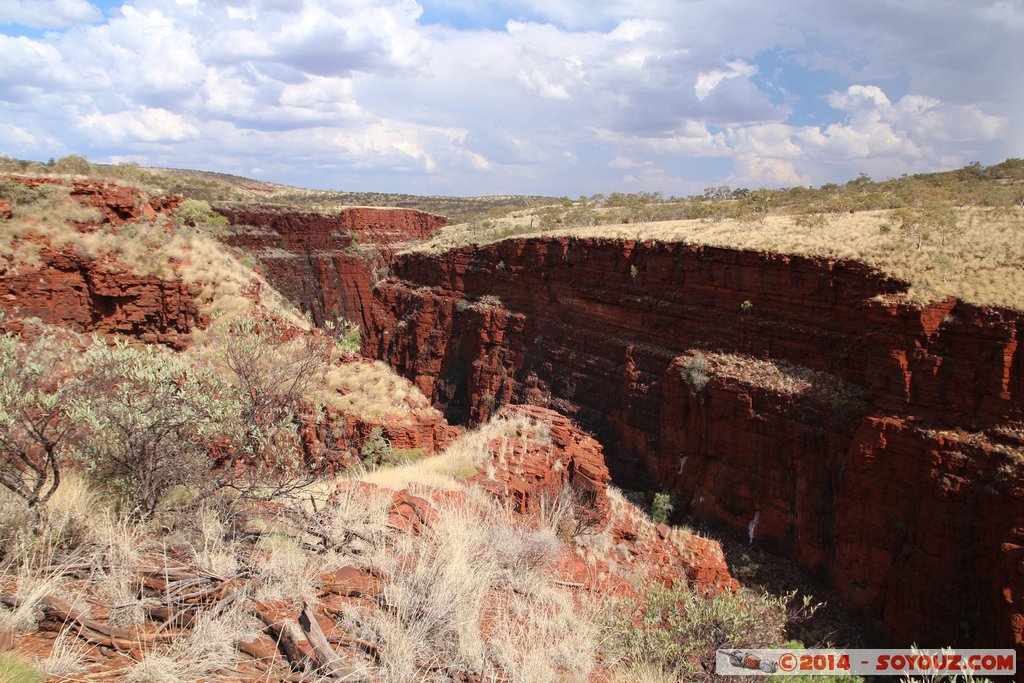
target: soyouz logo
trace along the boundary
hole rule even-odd
[[[953,649],[929,650],[912,648],[908,649],[725,649],[716,651],[716,674],[734,676],[750,675],[754,676],[825,675],[848,674],[879,676],[956,675],[1010,676],[1016,674],[1016,652],[1011,649],[979,649],[965,650]]]

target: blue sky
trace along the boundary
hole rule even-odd
[[[500,0],[129,0],[0,0],[0,154],[40,160],[76,152],[92,159],[215,170],[315,188],[469,195],[519,193],[570,195],[645,190],[685,196],[711,185],[780,186],[845,181],[864,171],[876,179],[1024,155],[1024,93],[1014,82],[1024,60],[1024,0],[866,0],[856,3],[823,3],[810,0]]]

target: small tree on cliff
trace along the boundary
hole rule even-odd
[[[29,507],[32,526],[38,524],[38,508],[46,503],[58,488],[67,450],[79,433],[79,425],[72,415],[75,404],[72,383],[63,380],[60,370],[63,346],[49,334],[43,334],[34,343],[23,343],[18,336],[9,332],[0,337],[0,484],[23,499]]]

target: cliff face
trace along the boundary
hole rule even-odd
[[[147,342],[161,343],[180,348],[187,344],[191,330],[202,323],[192,289],[177,277],[165,280],[156,276],[137,274],[111,254],[89,257],[69,246],[57,250],[47,238],[29,234],[17,242],[34,242],[39,250],[38,259],[22,261],[12,254],[0,256],[0,310],[13,315],[7,327],[18,328],[17,318],[39,318],[45,323],[65,326],[79,331],[132,336]],[[95,220],[74,224],[82,232],[90,232],[103,225],[121,225],[131,221],[153,218],[176,207],[181,200],[180,196],[164,196],[146,199],[138,189],[99,181],[5,176],[32,188],[47,185],[65,186],[74,202],[99,210]],[[14,219],[14,212],[0,208],[0,219]]]
[[[14,268],[12,259],[0,259],[0,307],[18,318],[37,317],[45,323],[59,325],[80,331],[131,336],[152,343],[161,343],[180,348],[187,344],[190,331],[202,322],[192,290],[179,279],[163,280],[158,277],[135,274],[110,257],[94,258],[84,256],[68,248],[60,252],[44,247],[40,254],[41,265],[34,267],[23,263]]]
[[[397,209],[351,208],[334,215],[275,210],[270,208],[234,209],[220,208],[220,212],[232,223],[235,231],[224,239],[230,245],[244,248],[259,262],[271,284],[303,309],[311,313],[316,324],[337,315],[359,323],[364,330],[368,327],[372,284],[392,260],[396,245],[413,240],[428,239],[432,232],[447,223],[444,217],[413,210]]]
[[[1024,322],[1017,312],[977,307],[952,300],[918,309],[897,300],[906,285],[855,263],[672,244],[545,238],[463,248],[437,256],[413,254],[396,258],[389,278],[376,286],[365,349],[411,379],[455,422],[477,422],[508,401],[546,405],[576,420],[603,441],[613,477],[623,485],[675,491],[683,507],[795,559],[807,571],[824,579],[902,642],[1024,644],[1024,498],[1021,484],[1024,353],[1018,344]],[[708,354],[707,383],[694,380],[694,350]]]

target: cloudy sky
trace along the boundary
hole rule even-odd
[[[92,159],[215,170],[317,188],[452,194],[528,193],[570,195],[645,190],[685,196],[711,185],[774,186],[845,181],[864,171],[876,179],[1024,155],[1024,0],[497,0],[0,0],[0,154],[39,160],[77,152]]]

